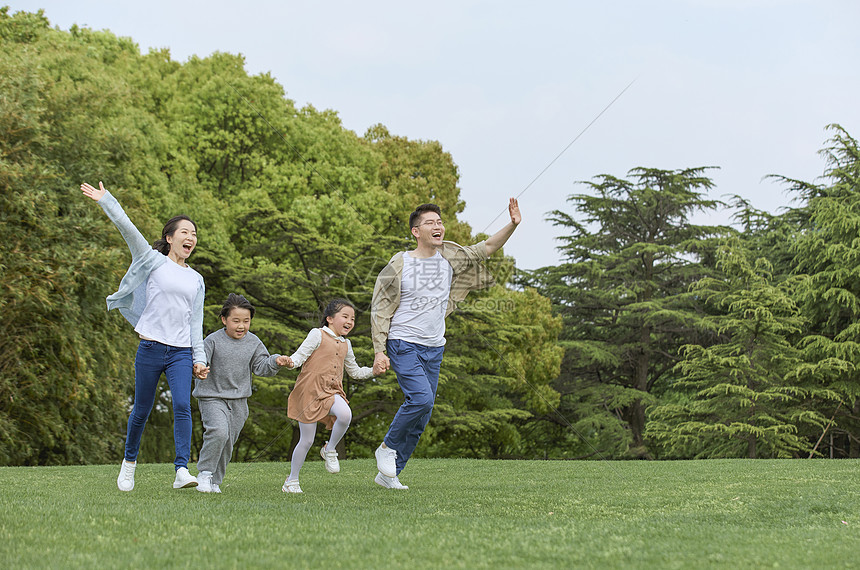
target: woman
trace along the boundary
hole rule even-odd
[[[118,291],[107,297],[108,310],[117,308],[134,327],[141,339],[135,359],[135,388],[134,403],[128,424],[124,458],[117,482],[119,490],[130,491],[134,488],[134,475],[141,437],[156,396],[158,382],[163,372],[166,376],[172,397],[174,414],[175,468],[174,488],[197,487],[197,480],[187,471],[192,427],[190,401],[192,374],[205,376],[207,371],[202,332],[204,291],[203,277],[186,264],[197,243],[196,225],[186,216],[172,217],[164,227],[161,238],[151,246],[132,223],[119,204],[100,182],[98,190],[85,182],[80,186],[83,194],[97,202],[120,231],[132,254],[132,263],[122,280]]]

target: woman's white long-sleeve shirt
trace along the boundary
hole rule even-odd
[[[132,263],[122,279],[118,290],[106,298],[108,310],[117,309],[136,328],[147,303],[147,284],[151,273],[169,259],[151,246],[130,220],[118,202],[110,193],[106,192],[104,196],[97,202],[115,225],[126,242],[132,255]],[[194,270],[198,283],[198,287],[191,306],[189,344],[192,349],[194,363],[207,364],[203,343],[203,309],[205,293],[204,279]]]

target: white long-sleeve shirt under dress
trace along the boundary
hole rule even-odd
[[[336,418],[329,415],[336,394],[348,402],[342,383],[344,370],[351,378],[360,380],[374,377],[372,368],[358,366],[349,339],[336,335],[327,326],[311,330],[296,352],[290,357],[295,368],[301,366],[302,370],[288,399],[287,416],[303,423],[321,422],[330,430]]]
[[[122,279],[118,291],[106,297],[108,310],[116,309],[137,329],[142,316],[147,307],[147,289],[151,275],[169,261],[167,256],[154,249],[133,224],[117,201],[110,193],[106,192],[104,196],[97,202],[122,235],[132,255],[131,265]],[[203,343],[203,311],[205,292],[204,280],[200,274],[188,267],[183,268],[177,265],[180,270],[189,272],[188,275],[197,282],[196,290],[190,303],[188,313],[181,316],[182,333],[174,333],[172,338],[157,338],[158,333],[139,333],[160,343],[178,347],[190,347],[192,351],[193,363],[207,364]]]

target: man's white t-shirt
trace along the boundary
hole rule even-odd
[[[430,347],[445,346],[445,318],[453,275],[453,269],[450,263],[437,251],[431,258],[414,258],[407,252],[403,253],[403,265],[400,303],[392,318],[388,338],[401,340]]]
[[[150,274],[146,287],[146,306],[135,328],[136,332],[141,336],[173,347],[191,347],[190,323],[193,303],[199,287],[198,273],[189,267],[183,267],[172,261],[168,260]]]

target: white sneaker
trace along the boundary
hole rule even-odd
[[[206,471],[202,471],[198,474],[197,479],[198,484],[196,489],[201,492],[210,493],[215,492],[214,487],[212,483],[212,472]]]
[[[215,493],[219,494],[222,493],[218,484],[212,483],[212,492]]]
[[[382,474],[383,473],[378,473],[374,481],[381,486],[391,489],[407,490],[408,486],[402,484],[399,480],[397,476],[393,477],[388,477]]]
[[[281,490],[286,493],[303,493],[299,485],[299,481],[294,481],[286,480]]]
[[[194,487],[198,485],[197,479],[189,473],[188,469],[184,467],[181,467],[176,470],[176,476],[173,485],[174,489]]]
[[[320,453],[325,463],[326,470],[330,473],[337,473],[340,471],[337,451],[327,451],[328,442],[326,442],[322,449],[321,447]]]
[[[123,459],[121,466],[121,470],[117,480],[117,485],[120,491],[129,491],[133,490],[135,482],[134,479],[134,475],[136,467],[136,462],[129,462]]]
[[[384,448],[380,445],[375,452],[378,470],[381,474],[387,477],[392,478],[396,477],[396,457],[397,453],[394,449],[388,448]]]

